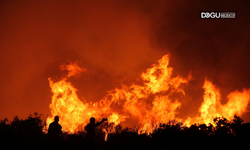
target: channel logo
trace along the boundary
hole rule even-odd
[[[201,11],[200,14],[200,18],[203,19],[236,19],[236,12],[209,12]]]

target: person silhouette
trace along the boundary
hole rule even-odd
[[[54,122],[50,123],[48,130],[49,138],[50,141],[52,145],[57,145],[59,143],[62,133],[62,126],[58,123],[59,121],[59,116],[55,116],[54,118]]]
[[[90,123],[86,126],[85,127],[86,132],[87,130],[87,134],[86,138],[89,144],[89,145],[94,146],[95,144],[95,127],[99,126],[102,122],[107,121],[107,119],[103,118],[101,122],[95,123],[95,118],[93,117],[90,118]]]

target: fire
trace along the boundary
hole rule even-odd
[[[79,77],[83,72],[88,72],[86,68],[82,68],[76,63],[71,63],[68,65],[61,65],[61,70],[67,70],[68,74],[58,82],[54,82],[51,78],[48,79],[50,84],[51,90],[53,94],[52,101],[50,105],[51,112],[51,116],[47,118],[47,125],[53,121],[53,117],[57,114],[60,118],[60,123],[64,131],[67,132],[73,133],[83,129],[88,124],[91,117],[95,117],[99,121],[102,117],[108,118],[108,123],[114,123],[114,127],[127,120],[129,118],[135,119],[140,126],[139,133],[152,133],[159,123],[166,123],[174,119],[178,121],[182,121],[185,125],[189,126],[195,123],[203,123],[208,124],[213,122],[214,117],[225,117],[228,119],[232,119],[235,114],[240,116],[247,111],[247,107],[250,99],[250,90],[243,89],[243,92],[235,91],[228,95],[228,102],[224,105],[220,104],[221,97],[218,88],[206,79],[203,86],[204,91],[204,100],[199,109],[199,115],[185,119],[177,118],[178,110],[181,106],[180,99],[171,97],[175,94],[178,93],[186,96],[183,87],[188,85],[188,82],[192,79],[191,75],[185,78],[180,76],[172,77],[173,68],[169,67],[169,62],[170,54],[163,56],[158,62],[141,74],[141,83],[128,86],[124,84],[108,91],[106,96],[98,102],[94,103],[88,102],[84,99],[79,98],[76,93],[77,90],[67,79],[71,77]],[[108,132],[105,130],[106,135],[105,138],[106,140]]]
[[[78,97],[76,93],[77,89],[74,88],[71,84],[71,83],[66,81],[68,77],[75,76],[79,76],[81,72],[86,72],[87,70],[83,68],[80,68],[76,63],[72,63],[66,66],[61,64],[61,70],[63,70],[67,69],[69,72],[66,77],[61,80],[62,81],[54,82],[50,78],[48,79],[50,84],[51,90],[53,94],[52,101],[49,107],[50,107],[52,116],[54,116],[58,115],[60,118],[60,122],[63,127],[64,130],[70,132],[75,132],[78,127],[78,126],[82,124],[82,120],[83,120],[86,114],[84,113],[87,109],[88,108],[88,104],[83,104],[81,100]],[[53,117],[49,117],[47,120],[48,125],[53,121]]]
[[[213,124],[213,119],[216,117],[223,117],[229,120],[233,119],[234,115],[242,116],[246,111],[247,113],[247,107],[250,100],[250,88],[249,90],[243,89],[243,92],[235,91],[231,93],[227,96],[228,100],[228,102],[224,105],[223,106],[220,102],[221,98],[219,91],[220,90],[214,86],[211,82],[206,79],[203,86],[204,90],[205,90],[204,95],[204,100],[199,110],[200,114],[200,116],[199,116],[185,120],[185,124],[188,126],[195,123],[204,123],[208,125],[209,123]]]

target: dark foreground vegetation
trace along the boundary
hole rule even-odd
[[[86,132],[80,132],[76,134],[70,134],[64,133],[60,142],[56,145],[50,142],[47,134],[43,132],[43,129],[46,124],[36,112],[34,115],[29,115],[27,119],[21,120],[16,116],[11,122],[6,119],[0,121],[0,138],[1,148],[16,149],[24,148],[33,149],[197,149],[201,150],[206,149],[244,149],[248,147],[250,131],[250,123],[243,123],[243,120],[236,115],[232,121],[230,121],[224,118],[215,118],[214,122],[216,126],[201,124],[195,124],[190,127],[182,127],[182,124],[171,120],[168,124],[162,124],[149,136],[145,134],[138,135],[138,128],[134,127],[130,128],[122,128],[121,126],[117,126],[114,133],[108,135],[108,141],[104,141],[104,134],[100,128],[96,132],[96,145],[94,147],[85,141]],[[108,129],[112,124],[105,124],[100,127]]]

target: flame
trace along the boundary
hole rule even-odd
[[[174,94],[179,93],[185,96],[185,92],[183,89],[193,77],[190,75],[185,78],[180,76],[172,77],[173,68],[169,67],[169,61],[170,55],[168,54],[162,57],[158,62],[141,74],[141,84],[133,84],[130,86],[123,84],[107,92],[107,95],[102,98],[99,102],[94,103],[88,102],[84,99],[79,98],[76,93],[77,90],[67,79],[71,77],[79,77],[84,72],[88,72],[87,69],[79,67],[78,63],[71,63],[68,65],[61,65],[61,70],[67,70],[68,74],[58,82],[54,82],[51,78],[48,79],[50,84],[51,90],[53,94],[50,106],[51,112],[51,116],[47,118],[47,126],[53,121],[53,117],[57,115],[60,117],[60,123],[65,132],[75,133],[76,132],[83,129],[88,124],[91,117],[95,117],[98,121],[107,116],[109,123],[114,123],[113,128],[123,122],[126,122],[129,117],[137,121],[138,125],[140,125],[138,133],[152,133],[159,123],[166,123],[174,119],[178,121],[182,121],[185,125],[189,126],[195,123],[203,123],[208,124],[213,122],[214,117],[225,117],[228,119],[232,119],[235,114],[240,116],[246,112],[250,97],[250,90],[243,89],[243,92],[235,91],[228,95],[228,102],[224,105],[220,104],[221,97],[218,88],[206,79],[203,86],[204,90],[204,100],[199,109],[199,115],[185,119],[176,117],[178,110],[181,106],[180,98],[172,98]],[[105,139],[106,141],[109,133],[115,130],[107,131],[105,129]]]
[[[52,116],[54,116],[58,115],[60,118],[60,122],[63,127],[64,130],[71,133],[75,132],[78,127],[78,126],[82,124],[82,120],[84,120],[86,115],[91,115],[85,113],[88,107],[88,104],[83,104],[81,100],[78,97],[76,93],[78,91],[71,84],[71,83],[66,81],[68,77],[75,76],[79,76],[81,72],[85,72],[88,71],[84,68],[80,68],[76,63],[70,63],[69,65],[65,66],[66,65],[61,65],[61,70],[63,70],[67,69],[69,72],[66,77],[62,79],[63,80],[57,82],[53,82],[51,78],[48,79],[50,84],[51,90],[53,94],[52,101],[49,107],[50,107]],[[48,125],[53,121],[53,117],[49,117],[47,120]]]
[[[243,92],[235,91],[231,93],[227,96],[228,100],[228,102],[227,103],[223,105],[220,103],[221,99],[220,92],[219,94],[219,89],[214,86],[211,82],[206,79],[205,80],[203,87],[205,91],[203,96],[204,100],[201,105],[199,110],[200,114],[201,115],[193,118],[188,118],[185,122],[186,125],[189,126],[192,124],[199,123],[204,123],[208,125],[209,123],[213,124],[213,119],[216,117],[223,117],[229,120],[233,119],[234,115],[242,116],[246,111],[247,113],[247,107],[250,100],[250,88],[249,90],[243,89]]]

